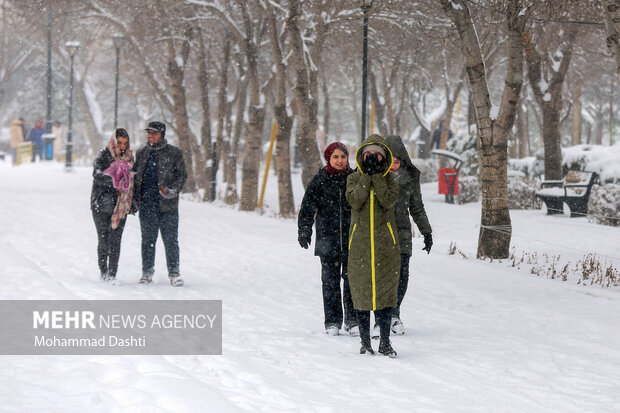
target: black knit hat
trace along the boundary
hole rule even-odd
[[[157,121],[153,121],[151,122],[150,122],[145,130],[151,130],[162,133],[162,139],[165,135],[166,130],[166,126],[164,123]]]

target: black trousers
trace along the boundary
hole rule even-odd
[[[177,209],[166,212],[160,212],[158,204],[152,205],[146,204],[141,207],[139,214],[141,233],[142,275],[154,275],[155,253],[155,248],[159,232],[161,234],[164,246],[169,278],[179,274],[179,264],[180,256],[178,240],[178,231],[179,217]]]
[[[325,319],[325,327],[335,326],[339,328],[343,325],[343,314],[344,316],[344,325],[350,328],[358,325],[356,314],[353,305],[347,273],[347,258],[335,257],[321,257],[322,272],[321,273],[324,313]],[[342,296],[341,294],[341,278],[343,282]]]
[[[115,277],[117,273],[119,259],[120,255],[121,241],[123,231],[126,219],[122,219],[119,224],[118,228],[114,229],[111,228],[111,220],[112,214],[97,212],[93,210],[92,213],[97,232],[98,240],[98,244],[97,248],[99,269],[102,274],[107,273],[110,277]]]
[[[391,319],[393,310],[392,306],[374,311],[376,323],[379,325],[380,331],[380,336],[381,340],[389,339],[391,326]],[[360,337],[363,342],[370,342],[370,311],[357,310],[357,316],[359,323],[360,333]]]
[[[406,293],[408,287],[409,277],[409,266],[410,262],[411,254],[401,254],[401,264],[399,281],[398,290],[398,297],[397,306],[394,310],[392,316],[396,317],[400,317],[400,307]]]

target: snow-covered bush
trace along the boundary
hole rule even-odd
[[[564,173],[568,170],[593,171],[598,173],[602,182],[609,183],[620,184],[620,142],[612,146],[590,145],[578,145],[562,149],[562,166]]]
[[[535,172],[534,168],[537,163],[536,157],[529,157],[518,159],[508,159],[508,169],[510,170],[522,172],[524,176],[532,178],[538,175]]]
[[[458,204],[463,204],[467,203],[476,202],[480,199],[480,192],[481,194],[480,185],[477,176],[459,176],[459,183],[458,181],[459,193],[455,197],[455,202]]]
[[[422,159],[416,158],[412,159],[412,163],[419,169],[421,173],[420,178],[420,183],[436,182],[438,178],[438,159]]]
[[[461,157],[464,161],[460,171],[460,176],[469,176],[478,174],[478,156],[476,144],[476,136],[467,134],[457,134],[447,142],[446,146],[447,150],[455,153]]]
[[[527,177],[522,173],[509,172],[508,181],[507,180],[508,198],[508,209],[539,209],[541,206],[541,202],[535,195],[539,185],[536,180]]]
[[[620,226],[620,215],[619,211],[620,199],[620,185],[614,184],[607,184],[605,185],[595,185],[592,189],[588,203],[588,214],[587,216],[589,221],[605,225],[614,226]]]

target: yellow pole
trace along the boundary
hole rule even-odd
[[[375,110],[375,106],[374,101],[371,101],[370,121],[370,131],[369,135],[373,134],[374,132],[374,126]]]
[[[264,196],[268,175],[269,170],[272,157],[272,153],[274,145],[277,129],[277,122],[274,118],[273,124],[269,147],[268,149],[266,163],[264,173],[258,205],[259,208],[262,208],[263,204]]]

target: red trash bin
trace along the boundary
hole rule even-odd
[[[442,168],[438,170],[438,194],[451,195],[458,195],[458,170],[454,168]]]

